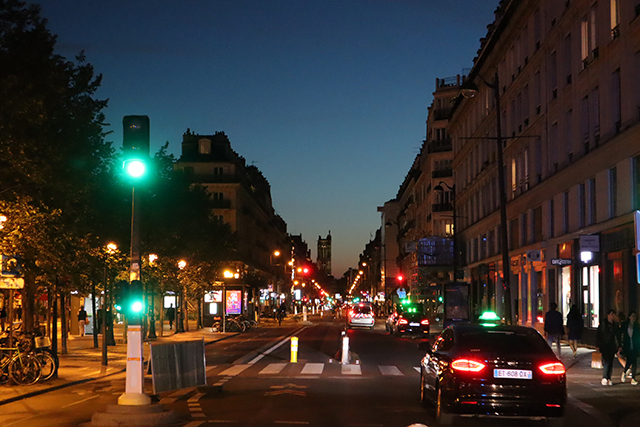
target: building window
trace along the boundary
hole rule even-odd
[[[612,75],[612,106],[611,104],[612,109],[611,113],[613,122],[615,129],[615,134],[619,133],[621,129],[621,94],[620,71],[619,67]]]
[[[555,222],[554,203],[554,199],[551,199],[549,203],[549,236],[554,238],[555,234],[555,225],[554,220]]]
[[[609,169],[609,217],[613,218],[617,216],[617,168],[616,167]]]
[[[569,193],[568,191],[563,193],[563,233],[567,233],[569,230]]]
[[[516,249],[516,248],[520,247],[520,222],[518,218],[514,218],[514,219],[510,221],[510,250]]]
[[[211,152],[211,140],[207,139],[202,139],[198,141],[199,147],[199,153],[202,154],[210,154]]]
[[[214,176],[221,176],[225,173],[224,172],[222,167],[215,167],[214,166],[213,171]]]
[[[557,98],[557,52],[551,52],[549,67],[549,83],[551,91],[552,91],[551,96],[552,100]]]
[[[212,218],[213,222],[220,225],[224,224],[224,217],[221,215],[213,215]]]
[[[599,88],[597,87],[592,90],[589,98],[590,100],[589,107],[590,117],[589,122],[591,126],[591,131],[594,138],[594,146],[598,148],[600,137],[600,115],[599,92]]]
[[[587,208],[585,183],[581,183],[579,186],[579,190],[578,199],[579,197],[578,206],[578,211],[579,209],[578,216],[579,222],[578,227],[581,228],[585,227],[586,223],[586,216]]]
[[[590,137],[589,118],[589,97],[585,96],[581,101],[580,110],[581,111],[580,118],[580,137],[582,142],[584,146],[584,150],[585,154],[589,154],[589,141]]]
[[[218,201],[220,200],[224,200],[224,194],[220,192],[215,192],[211,194],[212,200]]]
[[[620,25],[619,6],[619,0],[610,0],[610,19],[611,35],[611,39],[617,39],[620,35],[620,28],[619,23]]]
[[[596,199],[597,201],[596,190],[596,182],[595,178],[591,178],[588,182],[589,192],[589,225],[595,224],[597,220]]]
[[[533,242],[540,242],[543,240],[542,219],[542,206],[535,207],[532,212],[533,214]]]

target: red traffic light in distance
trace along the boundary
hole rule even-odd
[[[402,283],[404,280],[404,276],[400,274],[396,277],[396,278],[399,283]]]

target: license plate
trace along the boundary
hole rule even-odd
[[[504,369],[494,369],[494,378],[520,379],[525,379],[532,380],[532,370],[526,370]]]
[[[418,323],[412,322],[408,325],[413,326],[420,326],[420,324]]]

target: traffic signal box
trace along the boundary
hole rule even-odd
[[[126,301],[126,313],[129,325],[138,325],[142,324],[142,318],[144,309],[143,286],[141,280],[132,280],[128,287],[128,293]]]
[[[125,116],[123,119],[123,132],[124,170],[128,177],[138,179],[144,177],[149,157],[150,133],[150,124],[148,116],[136,116]]]

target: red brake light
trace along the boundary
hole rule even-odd
[[[477,361],[466,359],[458,359],[451,362],[451,367],[456,370],[461,371],[474,372],[478,372],[485,368],[485,364]]]
[[[403,325],[408,324],[408,320],[403,318],[399,318],[398,320],[398,324],[402,324]]]
[[[353,310],[349,310],[349,316],[353,316],[354,312]]]
[[[425,319],[421,321],[421,324],[424,325],[429,325],[429,320],[427,319]]]
[[[565,374],[566,370],[563,364],[559,362],[554,362],[552,363],[548,363],[540,366],[539,368],[543,373],[551,375],[558,375]]]

